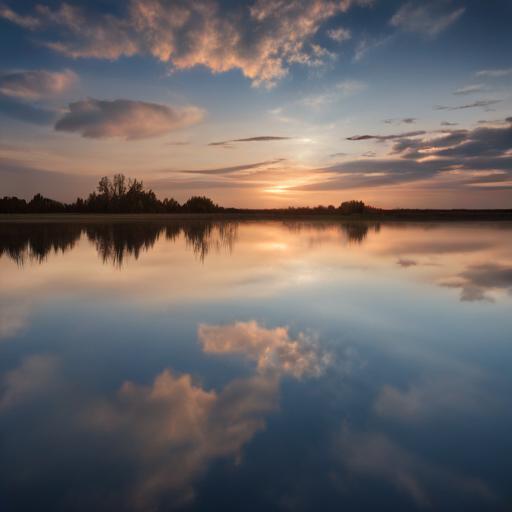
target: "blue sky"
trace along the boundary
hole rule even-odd
[[[512,7],[507,1],[471,2],[461,0],[411,1],[326,0],[229,2],[142,0],[67,3],[8,1],[0,4],[0,164],[1,194],[29,198],[37,192],[61,201],[71,201],[92,191],[100,177],[120,172],[141,179],[161,197],[173,197],[181,202],[193,195],[206,195],[224,206],[242,207],[335,204],[355,198],[380,207],[510,208],[512,180],[512,30]]]

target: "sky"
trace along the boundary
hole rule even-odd
[[[512,4],[504,0],[477,1],[461,0],[266,0],[241,1],[148,0],[58,1],[0,0],[0,195],[30,199],[37,193],[65,203],[89,196],[101,177],[121,173],[141,181],[161,199],[173,197],[181,203],[195,195],[205,195],[225,207],[274,207],[331,205],[354,199],[382,208],[512,208]]]

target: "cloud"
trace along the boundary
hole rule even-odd
[[[164,0],[130,0],[123,19],[111,15],[89,14],[84,9],[66,4],[53,11],[47,6],[37,6],[34,13],[25,16],[19,15],[4,5],[0,10],[0,16],[29,30],[33,31],[56,27],[60,36],[52,41],[40,41],[46,46],[70,57],[103,58],[114,59],[123,55],[150,54],[163,62],[170,62],[177,70],[203,65],[218,73],[238,68],[257,85],[264,83],[270,87],[287,74],[291,64],[319,67],[333,55],[311,41],[325,21],[348,10],[352,4],[367,5],[365,0],[307,0],[299,2],[276,2],[272,0],[257,0],[245,9],[222,10],[217,3],[194,0],[190,2],[168,2]]]
[[[412,1],[403,5],[391,19],[390,24],[405,31],[410,32],[419,33],[432,38],[436,37],[438,33],[450,26],[465,12],[465,8],[460,8],[451,12],[446,12],[446,2],[438,1],[427,2]]]
[[[204,112],[197,107],[191,106],[176,108],[168,105],[122,99],[112,100],[98,100],[91,97],[69,104],[69,110],[55,125],[55,130],[73,133],[79,132],[83,137],[96,139],[119,138],[126,140],[131,140],[155,137],[199,123],[204,117]]]
[[[342,97],[346,97],[351,96],[358,93],[363,90],[368,86],[364,83],[356,80],[348,79],[344,81],[336,84],[336,88],[340,90]]]
[[[295,187],[291,190],[312,191],[326,191],[395,185],[444,176],[447,180],[441,186],[456,188],[484,188],[488,190],[493,187],[503,190],[512,186],[512,118],[507,118],[505,126],[490,126],[478,127],[472,130],[439,130],[431,132],[419,131],[384,136],[376,135],[363,135],[348,137],[349,141],[374,140],[380,144],[392,140],[392,146],[389,156],[399,155],[394,158],[376,158],[369,160],[357,160],[342,162],[317,170],[315,174],[316,181],[309,184]]]
[[[393,153],[402,153],[404,157],[419,159],[426,156],[451,157],[472,157],[485,156],[492,157],[505,156],[512,147],[512,123],[504,126],[488,126],[478,127],[472,130],[453,130],[441,131],[442,136],[425,140],[405,138],[394,143],[393,148]],[[495,169],[500,168],[509,169],[508,164],[503,167],[499,164],[507,164],[507,160],[496,159],[491,167]]]
[[[499,288],[507,288],[512,287],[512,265],[496,263],[485,263],[483,264],[473,265],[459,275],[467,280],[473,285],[488,289]]]
[[[23,102],[53,98],[77,84],[79,80],[77,75],[68,69],[61,72],[50,72],[41,70],[37,71],[19,72],[0,76],[0,93]]]
[[[272,141],[291,140],[295,137],[289,137],[267,136],[257,136],[259,137],[244,138],[218,142],[214,142],[207,144],[210,146],[217,147],[228,148],[232,149],[237,147],[229,143],[236,142],[265,142]]]
[[[154,180],[147,182],[149,186],[155,190],[196,190],[200,192],[203,190],[216,189],[254,189],[261,188],[261,184],[252,182],[243,182],[236,180],[229,181],[225,180],[214,181],[200,180],[179,181],[171,180]]]
[[[374,139],[381,141],[396,139],[406,138],[411,137],[415,137],[420,135],[424,135],[428,132],[424,131],[411,131],[413,132],[408,132],[397,134],[381,136],[382,135],[369,135],[353,136],[346,138],[346,140],[355,141]]]
[[[487,107],[494,104],[501,102],[503,100],[487,100],[483,101],[477,101],[472,104],[460,106],[452,107],[441,106],[437,105],[433,106],[433,110],[447,110],[451,111],[455,110],[471,108],[478,107]]]
[[[167,370],[157,376],[151,387],[139,387],[128,381],[121,387],[118,401],[107,405],[107,414],[96,423],[99,428],[109,426],[115,430],[127,429],[143,466],[130,492],[138,510],[154,509],[156,504],[167,501],[171,505],[182,504],[192,499],[194,495],[192,484],[214,459],[221,457],[236,457],[240,453],[242,446],[250,441],[256,432],[265,429],[265,416],[279,409],[279,381],[274,378],[258,376],[232,381],[218,395],[214,390],[206,391],[192,384],[190,375],[175,376]]]
[[[485,292],[499,289],[512,289],[512,266],[494,262],[472,265],[458,275],[455,279],[447,279],[441,280],[438,284],[441,286],[451,288],[461,288],[461,292],[460,301],[465,302],[484,301],[494,303],[494,298],[487,296]]]
[[[351,473],[359,475],[365,475],[372,479],[377,478],[393,485],[397,490],[413,499],[417,506],[436,508],[434,500],[436,495],[454,494],[472,499],[476,497],[491,502],[497,498],[488,485],[481,479],[456,473],[440,465],[424,461],[413,453],[401,447],[384,434],[371,432],[363,433],[353,433],[347,428],[339,437],[335,449],[340,459]]]
[[[325,351],[310,337],[300,333],[296,341],[292,341],[288,333],[288,327],[278,327],[274,329],[268,329],[259,325],[254,319],[248,322],[238,322],[233,325],[219,326],[200,325],[198,331],[198,340],[202,345],[205,353],[217,354],[240,353],[249,359],[257,361],[257,371],[263,374],[276,372],[280,374],[289,374],[297,378],[308,377],[317,377],[324,373],[327,367],[333,364],[333,355]]]
[[[24,405],[23,413],[38,427],[48,447],[52,447],[52,456],[48,457],[46,451],[31,451],[31,478],[47,478],[68,468],[68,478],[75,483],[82,479],[81,469],[76,468],[77,452],[81,464],[94,469],[87,485],[88,498],[93,496],[94,510],[111,509],[113,493],[126,510],[167,510],[191,501],[195,495],[193,485],[216,458],[239,458],[242,449],[258,431],[264,430],[266,416],[279,410],[279,378],[274,375],[258,375],[232,381],[219,392],[204,389],[193,383],[190,374],[178,375],[169,370],[161,372],[150,386],[141,386],[127,380],[118,392],[103,396],[92,394],[90,390],[78,389],[76,383],[64,380],[58,373],[58,359],[45,355],[34,355],[26,358],[20,367],[6,373],[2,381],[3,393],[0,399],[0,411],[5,422],[7,413]],[[16,432],[25,453],[34,445],[34,429],[23,427]],[[26,471],[25,463],[12,464],[9,479],[12,483]],[[124,462],[113,480],[106,476],[104,469],[120,459]],[[82,497],[79,493],[68,496],[69,507],[76,508]],[[24,462],[26,455],[13,446],[11,453]],[[87,446],[85,452],[80,451],[80,446]]]
[[[452,123],[444,121],[442,123],[441,121],[441,126],[456,126],[459,124],[457,123]]]
[[[401,258],[395,263],[399,266],[403,268],[407,268],[411,266],[416,266],[417,264],[417,262],[413,260],[405,258]]]
[[[174,141],[172,142],[168,142],[164,143],[164,145],[171,146],[181,146],[188,145],[191,143],[188,141]]]
[[[354,62],[361,60],[366,53],[375,48],[377,48],[386,44],[392,39],[392,36],[386,36],[388,37],[383,37],[379,39],[375,39],[371,40],[363,39],[356,45],[354,54],[353,59]]]
[[[459,414],[483,415],[493,406],[498,404],[482,391],[482,385],[478,386],[466,378],[450,377],[422,383],[417,385],[411,385],[408,390],[404,391],[388,385],[384,385],[374,405],[374,409],[379,415],[389,417],[404,423],[421,422],[427,419],[434,419]]]
[[[484,90],[485,90],[485,85],[483,84],[475,84],[477,85],[465,86],[460,88],[453,91],[452,92],[453,94],[458,95],[466,95]]]
[[[348,40],[351,38],[351,34],[349,30],[341,27],[337,29],[331,29],[327,31],[327,36],[332,39],[340,43],[344,41]]]
[[[377,153],[376,153],[372,151],[367,151],[361,155],[364,157],[374,158],[378,156]]]
[[[324,92],[307,96],[298,101],[300,104],[315,108],[321,107],[333,103],[337,102],[344,98],[357,94],[368,87],[365,83],[352,79],[348,79],[344,81],[337,83],[334,88],[325,89]]]
[[[328,155],[328,158],[332,158],[339,157],[347,156],[347,153],[336,153]]]
[[[394,119],[386,119],[381,121],[382,123],[389,124],[394,124],[398,125],[403,124],[416,124],[415,122],[419,120],[419,118],[408,118],[396,119],[392,118]]]
[[[9,408],[17,406],[54,388],[56,381],[54,375],[57,364],[56,360],[53,356],[45,355],[32,355],[24,358],[20,367],[5,373],[1,381],[3,393],[0,398],[0,412],[4,411]]]
[[[401,123],[408,124],[415,124],[415,120],[416,121],[419,119],[417,118],[404,118],[397,124],[403,124]]]
[[[242,171],[246,171],[260,168],[269,166],[287,161],[285,160],[287,159],[279,158],[262,162],[222,168],[209,169],[197,170],[181,170],[177,171],[173,170],[169,171],[161,171],[164,172],[178,172],[194,174],[201,174],[220,175],[236,173]]]
[[[483,70],[476,73],[476,76],[483,76],[498,77],[505,76],[511,74],[512,74],[512,67],[511,69],[501,70]]]

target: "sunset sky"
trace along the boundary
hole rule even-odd
[[[511,1],[418,0],[261,0],[245,1],[102,0],[54,1],[0,0],[0,195],[31,199],[36,192],[66,203],[88,195],[102,176],[118,173],[141,180],[162,199],[173,197],[182,203],[193,195],[205,195],[224,207],[277,207],[338,204],[354,198],[379,207],[460,208],[512,208],[512,5]]]

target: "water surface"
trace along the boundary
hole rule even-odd
[[[512,374],[512,223],[426,223],[252,222],[186,221],[157,223],[33,224],[0,223],[0,511],[69,510],[317,511],[414,510],[506,511],[512,509]]]

